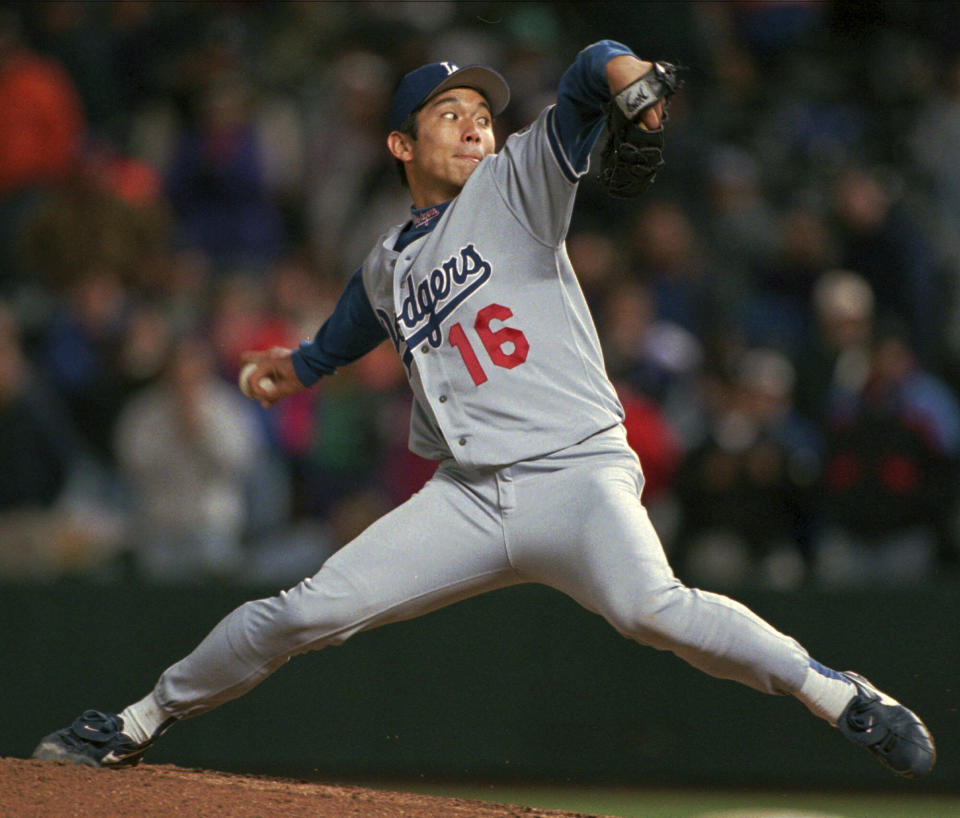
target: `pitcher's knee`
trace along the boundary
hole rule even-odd
[[[251,649],[259,654],[280,653],[292,654],[343,641],[357,629],[356,624],[364,619],[363,607],[350,595],[325,593],[322,587],[308,588],[302,583],[293,589],[273,597],[247,602],[237,610],[240,629],[232,629],[234,634],[239,630],[242,638]]]
[[[605,616],[616,630],[625,636],[646,645],[666,649],[682,641],[690,624],[682,614],[690,590],[678,582],[640,595],[623,594],[619,598],[611,600],[611,606]]]

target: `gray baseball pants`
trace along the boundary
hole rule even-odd
[[[446,460],[422,490],[369,527],[325,562],[318,573],[274,597],[244,603],[220,621],[192,653],[163,672],[153,693],[167,714],[181,718],[200,714],[250,690],[295,655],[342,642],[358,632],[413,617],[487,591],[525,582],[539,582],[564,592],[587,609],[602,616],[623,635],[645,645],[671,652],[712,676],[735,680],[766,693],[794,693],[801,687],[810,662],[805,650],[739,603],[718,594],[687,588],[674,576],[640,499],[643,480],[638,459],[628,446],[620,425],[552,455],[498,469],[466,469]]]

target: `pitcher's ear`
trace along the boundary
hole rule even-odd
[[[392,131],[387,138],[387,146],[393,156],[400,161],[409,161],[412,154],[412,147],[411,140],[409,136],[399,131]]]

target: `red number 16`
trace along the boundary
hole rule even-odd
[[[529,344],[522,331],[509,327],[503,327],[498,330],[491,330],[490,326],[491,320],[503,321],[513,316],[512,310],[504,306],[494,303],[485,307],[478,312],[474,325],[475,330],[492,363],[500,367],[511,369],[523,363],[526,359],[529,349]],[[471,345],[463,328],[459,322],[451,326],[449,333],[449,341],[460,353],[466,367],[475,385],[479,386],[487,380],[487,376]],[[503,347],[509,343],[514,348],[508,354]]]

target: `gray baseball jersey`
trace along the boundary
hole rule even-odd
[[[409,445],[423,457],[440,460],[450,456],[467,466],[491,466],[525,460],[569,446],[623,420],[623,410],[605,372],[599,341],[584,298],[564,247],[576,187],[558,164],[547,133],[554,117],[552,107],[528,130],[510,137],[498,155],[485,157],[427,235],[398,252],[394,249],[402,224],[383,236],[362,266],[362,280],[370,303],[404,360],[415,397]]]

